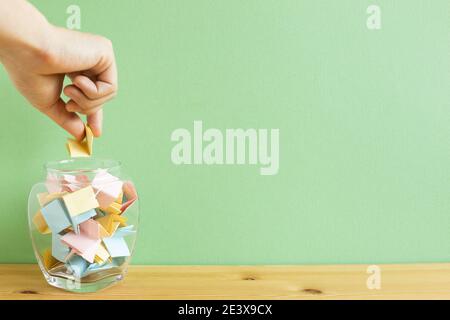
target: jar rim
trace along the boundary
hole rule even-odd
[[[90,173],[96,173],[102,171],[110,172],[119,170],[121,166],[121,162],[117,160],[98,158],[88,157],[90,158],[77,158],[57,160],[48,161],[44,166],[45,170],[49,173],[60,174],[67,174]]]

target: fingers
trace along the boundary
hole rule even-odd
[[[88,115],[96,112],[99,107],[100,107],[115,96],[115,91],[96,99],[92,99],[87,96],[77,87],[73,85],[69,85],[64,88],[64,94],[70,98],[74,103],[69,102],[67,106],[67,110],[71,112],[79,112]]]
[[[67,102],[65,107],[68,112],[75,112],[86,115],[87,116],[96,113],[97,111],[102,109],[103,105],[101,105],[95,108],[88,110],[86,110],[81,107],[73,100],[70,100]]]
[[[102,97],[107,96],[116,92],[116,86],[110,83],[105,82],[100,80],[94,82],[88,77],[84,75],[78,75],[72,79],[74,85],[80,89],[88,98],[93,100],[98,99]]]
[[[87,122],[93,133],[95,137],[99,137],[100,136],[102,132],[103,114],[103,110],[101,109],[92,114],[87,116]]]
[[[111,45],[112,58],[110,63],[105,70],[98,75],[98,80],[106,83],[111,85],[116,91],[118,87],[118,79],[116,61],[115,62],[114,52],[112,51],[112,47]]]
[[[96,49],[96,54],[95,64],[89,67],[72,71],[69,75],[74,85],[80,89],[86,96],[93,100],[115,93],[118,89],[118,82],[117,69],[114,52],[111,41],[102,37],[95,37],[93,39]]]
[[[100,136],[102,132],[102,125],[103,117],[102,108],[104,104],[115,96],[118,89],[118,84],[117,69],[113,47],[111,41],[103,37],[60,29],[57,29],[58,37],[61,36],[62,42],[61,55],[64,59],[56,61],[57,74],[67,74],[72,81],[72,84],[64,88],[63,93],[71,99],[65,105],[62,100],[58,104],[59,113],[70,119],[77,122],[70,125],[69,122],[65,123],[66,129],[78,139],[83,138],[84,132],[81,120],[76,113],[87,114],[87,121],[95,136]]]
[[[84,123],[76,113],[70,112],[66,110],[64,101],[60,98],[55,104],[48,108],[40,109],[40,110],[55,122],[78,140],[84,139],[85,131]]]

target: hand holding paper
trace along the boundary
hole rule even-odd
[[[0,4],[0,11],[2,15],[0,22],[0,61],[4,66],[14,84],[24,97],[36,108],[45,114],[71,134],[78,140],[84,139],[84,125],[77,113],[87,115],[87,121],[95,136],[100,136],[102,128],[102,106],[116,95],[117,89],[117,75],[115,57],[111,41],[100,36],[68,30],[51,25],[41,13],[27,1],[21,0],[2,0]],[[69,77],[73,83],[63,88],[65,76]],[[61,97],[63,92],[70,100],[66,103]]]

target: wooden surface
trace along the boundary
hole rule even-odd
[[[125,280],[115,286],[93,294],[76,294],[65,292],[47,285],[36,265],[0,265],[0,299],[450,299],[450,264],[418,264],[413,265],[381,265],[381,290],[368,290],[366,283],[369,276],[366,265],[326,266],[132,266]]]

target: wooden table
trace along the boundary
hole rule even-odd
[[[122,283],[94,294],[76,294],[65,292],[47,285],[36,265],[0,265],[0,299],[450,299],[450,264],[415,264],[413,265],[380,265],[381,275],[381,289],[369,289],[367,285],[368,274],[366,265],[292,266],[131,266],[128,275]]]

